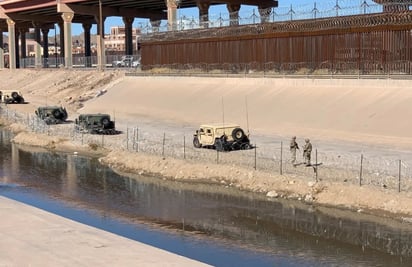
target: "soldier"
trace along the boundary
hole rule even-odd
[[[312,144],[311,144],[309,139],[305,139],[305,144],[303,148],[303,155],[305,162],[306,166],[311,166],[311,161],[310,163],[311,158]]]
[[[293,136],[290,142],[291,161],[292,164],[295,164],[296,162],[296,150],[300,149],[299,148],[299,147],[296,141],[296,136]]]

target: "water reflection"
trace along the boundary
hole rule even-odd
[[[84,208],[96,210],[108,217],[118,218],[131,223],[150,223],[186,234],[193,233],[192,238],[204,238],[229,247],[246,248],[250,254],[264,255],[271,264],[278,263],[305,266],[324,265],[355,266],[411,266],[412,226],[372,216],[327,208],[309,206],[298,202],[280,200],[268,201],[260,196],[241,193],[227,188],[164,181],[156,177],[136,176],[122,176],[99,164],[98,160],[69,154],[47,153],[10,144],[7,132],[0,132],[1,147],[0,160],[0,181],[9,184],[19,184]],[[198,258],[215,265],[227,265],[221,263],[227,260],[233,263],[235,259],[205,259],[198,255],[185,255],[194,258]]]

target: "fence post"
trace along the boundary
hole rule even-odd
[[[361,154],[361,157],[360,170],[359,184],[361,187],[362,183],[362,176],[363,162],[363,154]]]
[[[398,184],[398,192],[401,192],[401,165],[402,163],[400,159],[399,161],[399,169]]]
[[[128,152],[129,149],[129,130],[127,126],[126,135],[126,148]]]
[[[136,129],[138,128],[133,128],[133,134],[132,145],[132,149],[135,150],[136,148]]]
[[[139,152],[139,129],[140,128],[136,127],[136,152]]]
[[[254,168],[256,171],[257,167],[257,147],[255,143],[254,150]]]
[[[185,135],[183,137],[183,147],[184,159],[186,159],[186,148]]]
[[[162,157],[164,157],[164,152],[165,148],[164,150],[165,146],[165,132],[163,136],[162,152]]]
[[[282,162],[283,164],[283,142],[281,141],[280,157],[280,175],[283,175]]]
[[[318,159],[317,154],[318,156],[317,150],[316,148],[315,153],[315,172],[316,182],[318,182]]]

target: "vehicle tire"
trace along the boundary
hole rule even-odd
[[[103,124],[106,128],[110,123],[110,122],[108,118],[102,118],[101,120],[102,126]]]
[[[24,102],[24,98],[23,97],[19,97],[18,102],[19,104],[23,104]]]
[[[244,131],[240,128],[235,128],[232,132],[232,137],[235,141],[239,141],[243,139],[245,136]]]
[[[231,145],[231,149],[234,150],[240,150],[241,148],[241,144],[237,142],[233,142]]]
[[[62,117],[60,119],[64,121],[67,120],[68,116],[66,109],[63,109],[62,112]]]
[[[215,149],[218,151],[224,151],[224,145],[222,140],[220,139],[216,139],[215,142]]]
[[[201,148],[202,146],[200,143],[199,139],[197,138],[199,137],[194,137],[193,142],[194,147],[197,148]]]
[[[248,143],[243,143],[240,147],[241,150],[248,150],[252,148],[250,144]]]
[[[15,100],[17,101],[19,97],[19,96],[17,92],[12,92],[11,97]]]
[[[53,113],[53,117],[57,119],[61,119],[61,118],[63,114],[59,111],[61,110],[54,110]]]

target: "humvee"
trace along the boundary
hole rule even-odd
[[[248,135],[241,129],[239,125],[235,124],[204,124],[206,125],[201,125],[194,135],[193,142],[194,147],[199,148],[203,147],[206,148],[211,148],[220,151],[244,150],[252,148]]]
[[[42,107],[38,107],[38,108],[35,112],[35,113],[40,119],[44,120],[46,124],[50,125],[51,124],[56,124],[63,123],[67,120],[68,116],[66,109],[64,107],[54,106],[44,106]]]
[[[120,132],[115,130],[115,122],[110,120],[110,115],[98,113],[99,114],[83,114],[79,115],[78,119],[75,120],[75,126],[77,131],[82,132],[86,132],[92,134],[103,134],[110,135],[119,133]]]
[[[0,101],[6,104],[12,104],[16,103],[20,104],[24,103],[24,99],[22,94],[20,91],[12,90],[1,90],[0,93]]]

